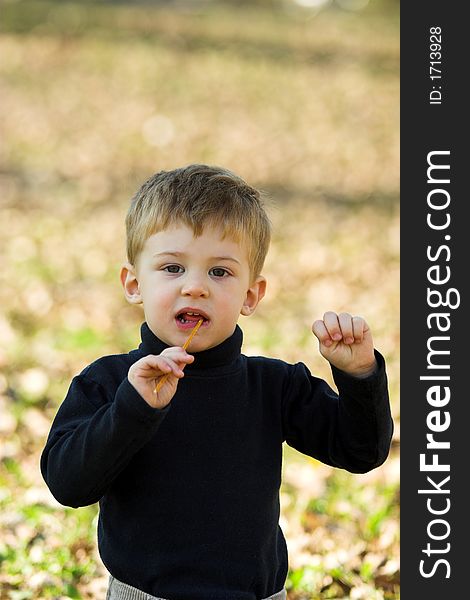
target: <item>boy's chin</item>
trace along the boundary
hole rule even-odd
[[[230,337],[235,332],[236,322],[230,331],[224,331],[216,333],[208,328],[201,326],[188,346],[187,351],[191,353],[201,352],[217,346]],[[176,331],[163,331],[159,328],[149,324],[150,329],[164,343],[171,347],[182,347],[187,340],[191,336],[192,329],[185,331],[180,330]]]
[[[188,353],[196,353],[205,351],[218,345],[225,340],[211,339],[203,339],[202,337],[199,339],[195,339],[199,336],[197,333],[195,337],[191,342],[187,350]]]
[[[196,353],[211,349],[221,344],[233,334],[233,331],[225,335],[215,336],[208,336],[204,337],[204,332],[201,327],[201,335],[199,338],[199,331],[197,333],[187,349],[188,353]]]

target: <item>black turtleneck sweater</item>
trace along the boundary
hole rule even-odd
[[[279,527],[279,493],[283,442],[325,463],[359,473],[378,467],[388,456],[392,427],[383,357],[376,352],[379,367],[373,375],[360,381],[332,368],[339,396],[322,380],[312,376],[304,364],[291,365],[279,360],[241,355],[242,333],[238,325],[232,336],[218,346],[195,354],[195,362],[185,367],[185,373],[170,404],[162,411],[149,406],[126,378],[130,366],[144,355],[160,353],[167,346],[142,324],[142,344],[128,354],[105,356],[90,365],[73,380],[67,395],[56,416],[41,458],[41,473],[58,502],[74,507],[100,502],[98,533],[99,549],[103,562],[114,577],[150,594],[172,600],[254,600],[270,596],[284,587],[287,570],[287,553],[284,537]]]

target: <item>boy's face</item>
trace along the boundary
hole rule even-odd
[[[206,226],[201,236],[195,238],[191,228],[181,225],[171,227],[148,238],[135,266],[127,265],[121,270],[121,278],[128,301],[132,303],[143,303],[145,318],[152,332],[169,346],[182,346],[199,319],[203,316],[204,320],[188,351],[196,352],[218,345],[232,334],[240,314],[251,315],[264,294],[266,282],[262,276],[252,282],[246,249],[229,237],[223,239],[219,230]]]

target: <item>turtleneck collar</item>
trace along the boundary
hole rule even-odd
[[[190,347],[188,351],[196,357],[193,363],[185,367],[185,371],[193,371],[230,365],[235,362],[240,355],[243,338],[242,330],[237,324],[233,334],[217,346],[198,352],[191,352]],[[150,329],[145,321],[141,327],[141,336],[142,342],[138,348],[145,354],[160,354],[164,349],[170,346],[158,338]]]

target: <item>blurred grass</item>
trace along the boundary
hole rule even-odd
[[[397,431],[393,453],[384,466],[362,477],[334,471],[286,447],[282,496],[283,525],[290,550],[289,598],[398,598],[398,448],[399,432],[398,375],[398,218],[398,15],[395,3],[373,2],[359,14],[332,8],[315,14],[280,9],[273,2],[262,5],[184,4],[113,4],[109,2],[5,1],[0,26],[0,137],[0,251],[2,256],[0,334],[0,598],[104,598],[105,573],[96,553],[94,523],[96,507],[75,511],[57,506],[38,474],[38,460],[51,420],[74,374],[99,355],[129,350],[137,344],[141,312],[125,304],[118,282],[119,265],[124,259],[124,216],[130,196],[151,173],[195,161],[227,166],[267,192],[275,233],[266,268],[268,294],[252,319],[242,319],[246,354],[260,353],[306,363],[317,374],[331,381],[328,366],[318,353],[309,325],[327,309],[363,314],[371,324],[377,348],[386,356]]]

